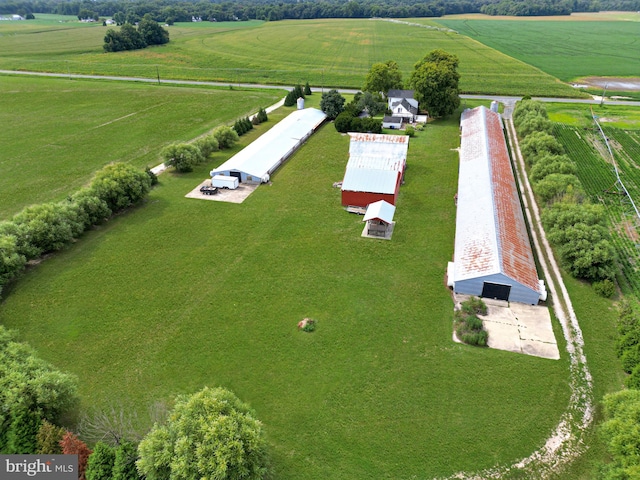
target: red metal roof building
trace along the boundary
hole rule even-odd
[[[506,144],[500,115],[483,106],[463,112],[461,120],[461,140],[456,225],[453,286],[455,292],[524,303],[537,304],[542,294],[542,289],[538,276]]]

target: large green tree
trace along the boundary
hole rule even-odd
[[[138,30],[147,45],[159,45],[169,43],[169,32],[151,18],[150,14],[146,14],[138,24]]]
[[[394,89],[402,89],[403,84],[401,71],[396,61],[391,60],[384,62],[374,63],[366,77],[365,82],[362,88],[363,91],[381,95],[386,98],[389,90]]]
[[[332,89],[322,94],[320,104],[320,108],[327,116],[331,120],[335,119],[344,109],[345,99],[336,89]]]
[[[459,88],[458,57],[441,50],[435,50],[416,63],[408,84],[413,88],[415,97],[420,103],[420,108],[427,110],[431,117],[440,117],[452,114],[460,106]]]
[[[179,172],[188,172],[192,171],[194,166],[201,162],[202,158],[201,151],[195,145],[184,143],[177,143],[166,146],[161,152],[161,156],[165,165],[174,167]]]
[[[174,409],[165,425],[155,425],[139,446],[138,471],[149,480],[191,480],[197,478],[207,478],[219,480],[234,479],[261,480],[266,473],[266,445],[261,422],[257,420],[252,410],[227,389],[206,387],[194,395],[177,397]]]

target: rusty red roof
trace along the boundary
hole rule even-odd
[[[492,274],[501,273],[536,292],[540,291],[537,273],[506,144],[500,116],[485,107],[479,107],[464,112],[461,121],[462,135],[460,153],[460,168],[456,224],[455,257],[455,281]]]

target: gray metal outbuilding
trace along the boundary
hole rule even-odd
[[[210,176],[221,175],[237,177],[242,182],[258,183],[268,182],[272,173],[294,152],[301,146],[304,142],[326,119],[326,113],[311,107],[293,112],[249,145],[218,167],[210,172]]]
[[[464,111],[461,118],[461,141],[456,223],[454,265],[449,270],[449,275],[453,274],[452,284],[455,292],[459,293],[531,304],[537,304],[543,293],[543,288],[538,276],[506,144],[500,115],[484,107]]]

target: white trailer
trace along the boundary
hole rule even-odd
[[[238,189],[239,181],[237,177],[221,175],[214,175],[211,180],[211,186],[215,187],[227,189]]]

